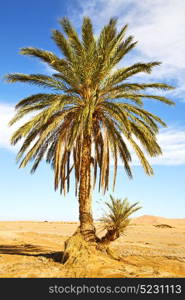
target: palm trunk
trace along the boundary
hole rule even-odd
[[[79,211],[80,227],[80,231],[84,237],[88,240],[95,240],[95,228],[93,224],[92,212],[91,205],[92,207],[91,198],[91,169],[90,165],[91,161],[91,140],[90,136],[85,136],[84,139],[82,147],[82,157],[80,173],[80,177],[79,198]]]
[[[108,245],[113,241],[119,238],[120,234],[118,230],[114,229],[110,230],[108,230],[106,234],[101,238],[100,243],[104,245]]]

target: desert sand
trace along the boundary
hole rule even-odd
[[[63,222],[33,222],[29,221],[5,222],[0,222],[0,277],[17,278],[40,278],[57,277],[61,278],[70,277],[100,277],[104,278],[111,277],[142,277],[146,278],[171,277],[185,277],[185,219],[169,219],[151,216],[142,216],[132,220],[124,235],[111,244],[111,248],[116,254],[120,256],[120,260],[114,260],[107,256],[101,255],[94,261],[90,262],[87,268],[68,268],[60,262],[65,240],[76,231],[78,223],[73,222],[69,223]],[[96,225],[99,233],[101,235],[98,222]]]

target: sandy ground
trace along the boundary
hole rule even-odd
[[[73,234],[78,225],[77,223],[52,222],[0,222],[0,278],[7,277],[11,278],[16,277],[40,277],[44,278],[49,277],[58,277],[62,278],[69,277],[148,277],[185,277],[185,219],[168,219],[150,216],[143,216],[138,218],[133,219],[124,236],[113,242],[111,248],[121,257],[120,261],[113,260],[107,257],[103,256],[98,257],[96,262],[94,262],[85,269],[68,269],[60,262],[65,240]],[[157,225],[165,224],[171,226],[166,228]]]

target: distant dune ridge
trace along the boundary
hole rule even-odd
[[[168,218],[156,216],[148,215],[145,215],[135,218],[132,219],[132,223],[135,224],[148,224],[152,225],[167,224],[173,226],[184,225],[185,223],[185,218]]]

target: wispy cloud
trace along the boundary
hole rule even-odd
[[[158,135],[158,141],[164,154],[156,158],[148,158],[152,165],[185,165],[185,128],[178,128],[172,127],[167,129],[162,129]],[[14,114],[14,107],[10,105],[0,104],[0,118],[1,122],[0,127],[0,148],[4,148],[13,151],[17,151],[19,144],[15,147],[10,145],[10,137],[15,129],[15,126],[11,127],[8,126],[8,123]],[[137,158],[134,153],[132,153],[133,161],[133,165],[138,165],[140,164]]]
[[[164,0],[157,0],[153,1],[149,0],[142,1],[134,0],[92,0],[91,4],[87,5],[87,1],[80,1],[81,5],[81,17],[87,15],[91,17],[94,22],[95,26],[100,28],[107,22],[109,18],[115,16],[119,17],[118,27],[128,23],[130,28],[128,30],[129,34],[133,34],[138,41],[139,39],[138,49],[143,53],[149,57],[157,58],[179,68],[185,67],[184,55],[185,49],[185,41],[183,38],[184,34],[185,18],[184,19],[185,4],[184,0],[168,0],[168,6]]]
[[[183,104],[185,89],[184,79],[185,77],[185,61],[184,57],[185,49],[185,41],[184,36],[185,20],[184,16],[185,8],[185,0],[168,0],[168,4],[163,0],[147,0],[143,1],[133,0],[93,0],[89,1],[85,0],[77,0],[78,4],[78,11],[75,10],[74,6],[69,6],[70,17],[73,21],[75,26],[80,29],[80,20],[82,21],[83,16],[88,16],[92,18],[96,36],[104,24],[105,25],[111,17],[118,17],[118,28],[126,24],[129,24],[128,31],[128,35],[133,35],[138,42],[136,49],[130,54],[128,54],[126,60],[123,60],[123,64],[131,64],[140,61],[148,61],[153,60],[162,61],[162,66],[155,68],[149,78],[147,76],[147,81],[160,81],[172,84],[177,88],[169,93],[170,96],[180,100]],[[53,75],[53,69],[44,64],[44,72],[49,75]],[[135,76],[133,80],[138,81],[146,80],[146,75],[142,72],[140,76]]]
[[[15,147],[10,144],[10,140],[12,135],[15,131],[17,129],[27,121],[28,121],[31,115],[33,116],[35,114],[30,114],[30,116],[26,116],[22,118],[22,119],[12,126],[10,128],[9,123],[11,119],[12,119],[15,114],[15,108],[13,105],[3,104],[5,103],[0,103],[0,148],[2,148],[15,152],[20,148],[21,142],[18,142]]]
[[[130,62],[153,60],[157,60],[163,63],[160,67],[155,69],[153,73],[150,77],[150,80],[156,80],[156,79],[168,82],[173,82],[177,89],[169,93],[178,98],[183,98],[183,94],[185,91],[184,82],[181,78],[185,78],[185,61],[184,57],[185,49],[185,41],[184,36],[185,20],[184,16],[185,8],[185,0],[170,0],[166,1],[162,0],[147,0],[143,1],[133,0],[92,0],[88,2],[85,0],[79,0],[80,14],[73,14],[74,23],[79,24],[79,15],[81,18],[86,15],[91,17],[97,32],[109,19],[109,18],[114,16],[119,17],[118,26],[129,24],[128,34],[134,35],[136,40],[138,40],[137,50],[133,55],[128,57]]]
[[[14,148],[10,145],[10,137],[13,131],[12,128],[9,127],[8,124],[10,120],[13,116],[14,112],[14,107],[10,105],[2,104],[0,104],[0,148],[4,148],[9,149],[13,151]]]
[[[146,155],[147,158],[151,165],[184,165],[185,163],[185,129],[183,128],[174,128],[170,127],[172,128],[162,129],[157,136],[157,140],[162,150],[162,155],[158,156],[159,157],[152,158]],[[134,153],[133,152],[132,158],[133,156],[133,165],[140,165],[139,161]]]

